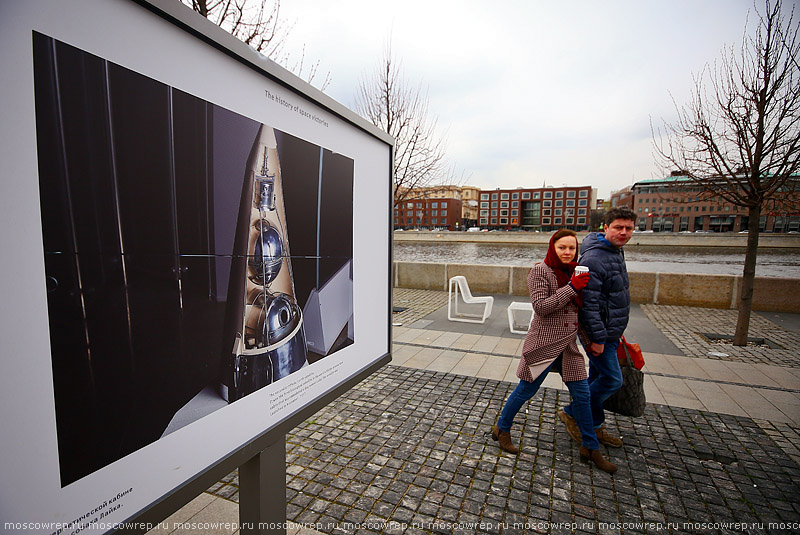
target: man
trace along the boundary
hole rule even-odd
[[[588,267],[591,276],[588,284],[582,291],[583,305],[579,312],[579,320],[585,336],[581,337],[589,359],[589,380],[593,423],[599,441],[609,446],[620,447],[623,441],[603,428],[605,418],[603,403],[622,386],[622,376],[617,358],[617,348],[629,318],[630,304],[629,281],[622,247],[631,239],[636,218],[635,214],[628,206],[611,209],[605,216],[603,232],[589,234],[582,242],[579,264]],[[559,412],[559,417],[565,424],[568,432],[573,439],[580,443],[581,439],[580,432],[572,416],[571,404]]]

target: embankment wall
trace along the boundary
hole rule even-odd
[[[742,275],[718,275],[629,272],[632,302],[730,309],[737,309],[740,303]],[[449,278],[458,275],[465,276],[474,294],[504,294],[528,296],[527,278],[530,267],[406,262],[393,262],[393,282],[396,287],[447,291]],[[753,310],[800,313],[800,279],[787,278],[757,277],[755,281]]]

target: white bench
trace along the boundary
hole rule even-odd
[[[449,279],[448,298],[448,319],[451,321],[456,321],[476,323],[484,323],[487,318],[491,315],[493,300],[493,296],[483,296],[477,297],[472,295],[465,276],[455,276]],[[483,312],[480,314],[460,312],[458,308],[459,302],[459,293],[463,303],[469,305],[483,305]]]
[[[519,334],[527,334],[529,328],[533,320],[534,314],[532,303],[528,302],[512,302],[507,309],[509,324],[509,328],[512,333]],[[531,314],[530,315],[527,323],[515,323],[514,311],[519,311]],[[516,329],[519,325],[520,329]],[[520,330],[524,327],[524,330]]]

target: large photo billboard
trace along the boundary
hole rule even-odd
[[[56,1],[37,0],[0,9],[5,94],[2,157],[9,164],[3,182],[3,282],[6,305],[2,323],[2,390],[10,403],[0,410],[5,455],[0,465],[3,480],[24,481],[21,489],[1,491],[0,522],[53,534],[56,524],[100,533],[140,512],[195,475],[389,354],[389,231],[391,144],[299,82],[292,88],[257,67],[266,60],[235,61],[219,42],[208,44],[129,0],[78,2],[67,7]]]

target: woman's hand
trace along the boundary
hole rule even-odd
[[[583,273],[579,274],[573,274],[569,284],[577,291],[579,291],[586,287],[590,279],[590,273]]]

